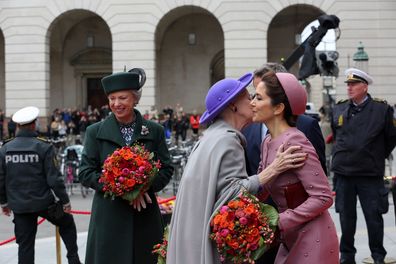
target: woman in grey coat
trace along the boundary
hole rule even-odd
[[[223,204],[236,197],[243,188],[255,195],[261,186],[285,170],[302,166],[307,154],[296,151],[301,147],[294,146],[285,151],[280,147],[277,152],[277,158],[260,174],[249,177],[246,172],[245,152],[244,147],[246,143],[245,137],[239,132],[243,127],[250,123],[253,115],[250,105],[250,97],[246,88],[252,80],[252,73],[247,73],[238,80],[232,79],[224,79],[218,82],[211,87],[206,97],[206,110],[201,118],[200,123],[211,123],[203,136],[194,147],[187,164],[181,181],[171,222],[167,255],[167,263],[178,264],[204,264],[221,263],[213,242],[209,239],[210,227],[210,221],[213,215]]]

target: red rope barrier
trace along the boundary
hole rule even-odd
[[[71,210],[70,213],[72,214],[89,215],[92,213],[89,211],[85,211]],[[165,199],[161,199],[157,200],[158,202],[158,204],[163,204],[176,199],[176,196],[172,196],[172,197]],[[17,239],[16,238],[15,236],[13,237],[8,239],[0,242],[0,246],[4,245],[13,241]],[[41,218],[38,222],[37,225],[39,225],[45,221],[45,218]]]
[[[89,211],[83,211],[71,210],[70,213],[73,214],[80,214],[85,215],[89,215],[92,213]]]
[[[168,203],[167,202],[177,199],[176,198],[176,196],[175,196],[165,199],[158,200],[158,204]]]
[[[14,236],[15,237],[11,237],[11,238],[0,242],[0,246],[4,245],[13,241],[16,240],[16,237]],[[46,220],[45,218],[41,218],[38,222],[37,225],[39,225],[45,221]]]
[[[0,246],[4,245],[13,241],[17,239],[16,238],[15,236],[11,238],[3,241],[1,243],[0,241]]]

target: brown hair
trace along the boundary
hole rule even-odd
[[[285,119],[289,126],[295,127],[296,125],[297,118],[298,116],[292,114],[292,112],[288,99],[284,90],[276,76],[275,72],[273,71],[269,71],[263,75],[261,81],[265,83],[267,96],[268,95],[271,99],[271,104],[274,106],[283,103],[285,107],[284,116]]]
[[[282,72],[288,72],[284,66],[278,63],[270,62],[267,63],[263,65],[259,68],[254,71],[254,76],[262,78],[264,74],[270,71],[274,71],[275,73]]]

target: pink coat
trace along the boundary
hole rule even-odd
[[[284,241],[281,245],[276,258],[275,263],[290,264],[298,263],[311,264],[335,264],[339,262],[339,248],[338,239],[335,226],[327,209],[332,205],[333,201],[327,177],[324,173],[315,150],[312,145],[302,132],[293,127],[288,130],[273,140],[268,135],[262,145],[262,155],[259,171],[274,160],[278,148],[283,142],[285,148],[294,145],[298,145],[302,146],[304,152],[308,153],[308,158],[302,168],[286,171],[265,186],[265,190],[269,193],[279,209],[279,222],[278,226],[281,232],[281,237]],[[283,186],[298,182],[300,180],[310,198],[294,209],[288,209],[284,193]]]

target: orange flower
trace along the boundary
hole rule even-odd
[[[226,216],[222,215],[220,223],[220,227],[222,228],[226,228],[228,227],[228,223],[227,218]]]
[[[115,174],[116,176],[121,175],[122,172],[121,172],[120,168],[116,167],[112,167],[111,170],[111,172]]]
[[[249,230],[248,235],[247,233],[246,240],[250,243],[251,243],[259,239],[260,238],[259,236],[260,234],[258,229],[256,228],[252,228],[254,229]]]
[[[128,179],[126,182],[126,186],[129,187],[133,187],[135,185],[136,181],[132,179]]]
[[[252,204],[248,205],[245,209],[244,207],[244,212],[247,214],[251,214],[255,212],[256,209],[254,205]]]
[[[238,201],[234,200],[233,200],[229,202],[228,205],[231,209],[235,209],[238,208],[238,203],[239,205]]]
[[[227,243],[230,247],[234,249],[238,249],[239,245],[239,243],[235,240],[229,240]]]
[[[233,222],[229,222],[228,228],[231,230],[233,230],[235,227],[235,223]]]
[[[214,217],[213,222],[215,225],[219,225],[222,219],[222,216],[219,214],[218,214]]]

